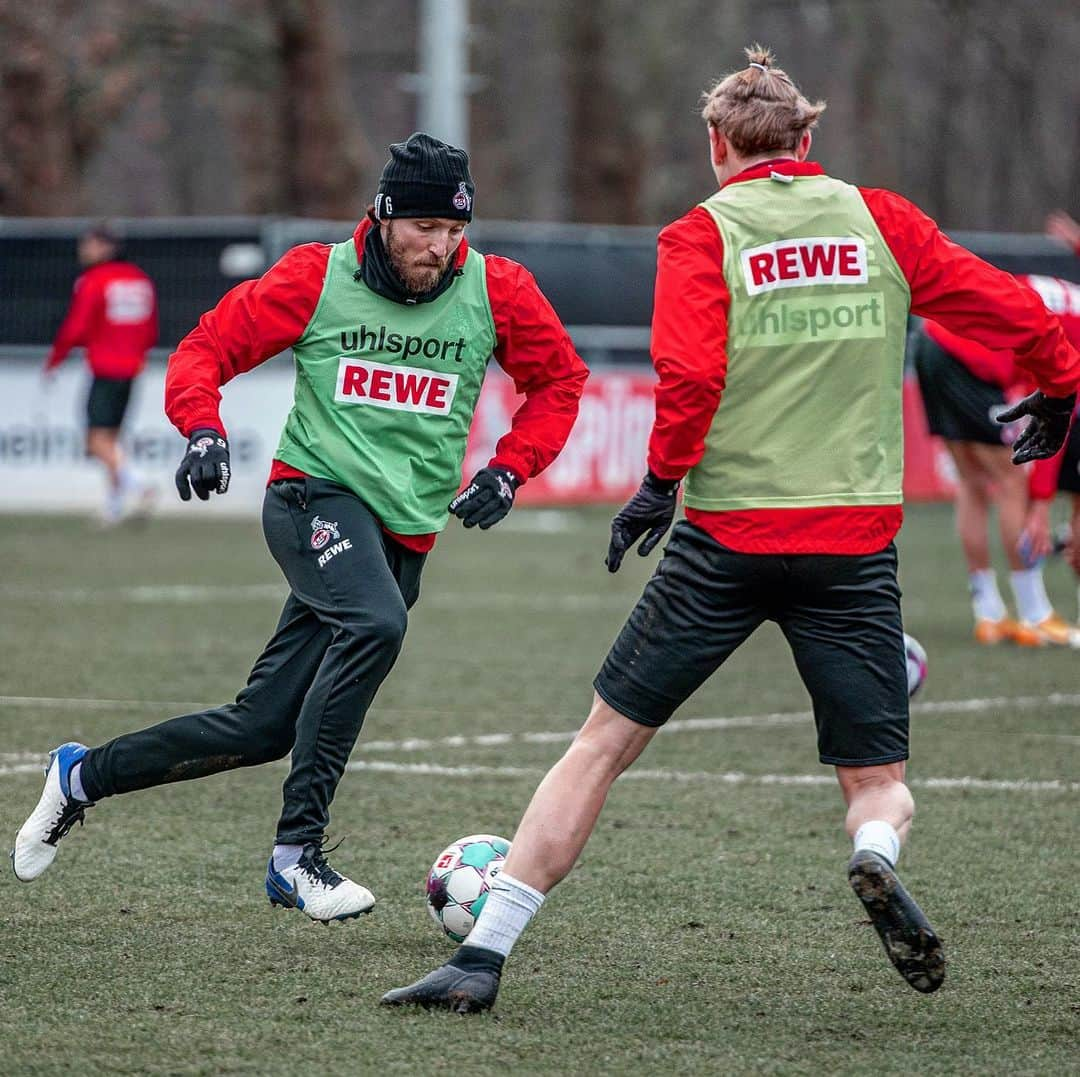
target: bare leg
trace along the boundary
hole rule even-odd
[[[1019,547],[1027,510],[1027,476],[1024,470],[1011,464],[1011,452],[1009,448],[971,443],[970,448],[975,459],[979,461],[981,471],[992,485],[994,498],[998,512],[998,525],[1002,543],[1011,569],[1017,571],[1027,567],[1020,556]]]
[[[922,993],[930,993],[939,988],[945,976],[945,958],[941,944],[925,915],[903,886],[892,864],[864,837],[848,864],[848,881],[867,913],[892,964],[912,988]],[[837,776],[848,807],[846,829],[853,837],[863,824],[874,820],[889,823],[896,831],[902,843],[909,831],[914,809],[913,799],[904,781],[905,763],[898,763],[860,768],[837,767]]]
[[[639,724],[618,713],[595,695],[593,707],[587,720],[571,746],[540,783],[518,827],[504,869],[507,874],[543,893],[548,891],[569,873],[588,840],[613,782],[640,754],[658,730]]]
[[[111,490],[115,492],[119,488],[120,474],[123,462],[123,455],[119,445],[119,431],[113,428],[99,427],[90,427],[87,432],[87,453],[100,461],[106,469]]]
[[[956,526],[969,572],[985,570],[990,567],[990,556],[988,538],[990,500],[987,479],[980,461],[973,450],[977,447],[969,442],[946,441],[946,446],[957,468],[958,484],[955,502]]]
[[[861,767],[836,767],[837,777],[848,809],[845,824],[846,831],[852,838],[863,823],[873,820],[888,822],[897,832],[902,842],[906,840],[914,813],[914,800],[905,782],[905,762],[884,765]]]

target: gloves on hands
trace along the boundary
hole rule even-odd
[[[476,473],[469,485],[451,501],[448,507],[450,512],[460,518],[467,529],[477,525],[484,531],[501,520],[510,512],[520,480],[508,469],[496,467],[486,467]]]
[[[610,573],[618,571],[625,553],[642,535],[646,535],[637,550],[642,557],[651,553],[672,523],[675,514],[678,480],[662,480],[650,471],[646,474],[639,489],[612,520],[610,545],[605,562]]]
[[[202,429],[191,432],[185,456],[175,474],[176,485],[181,501],[190,501],[192,489],[200,500],[206,501],[212,491],[222,495],[228,490],[231,474],[228,442],[222,435],[213,429]]]
[[[1068,434],[1072,415],[1076,402],[1076,393],[1066,397],[1048,397],[1038,390],[1019,401],[1011,408],[998,414],[997,421],[1003,424],[1013,422],[1028,415],[1032,418],[1013,445],[1012,462],[1018,465],[1034,460],[1051,457],[1060,450]]]

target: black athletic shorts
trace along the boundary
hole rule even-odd
[[[1075,417],[1063,451],[1063,458],[1058,480],[1058,491],[1080,495],[1080,420]]]
[[[119,429],[121,425],[128,406],[134,379],[94,377],[90,387],[87,403],[87,426],[93,428]]]
[[[923,332],[919,332],[914,353],[914,362],[930,432],[947,440],[975,442],[1000,446],[1004,444],[1003,432],[1007,429],[996,422],[994,416],[1007,405],[1002,389],[977,377]]]
[[[594,683],[597,693],[616,711],[644,725],[659,726],[766,620],[776,621],[788,641],[800,675],[812,698],[821,763],[863,767],[907,759],[909,718],[906,667],[895,545],[870,555],[765,555],[738,553],[720,545],[703,530],[683,520],[676,525],[659,566],[610,651]]]

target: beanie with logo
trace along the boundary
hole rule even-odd
[[[381,221],[399,218],[441,218],[470,221],[473,213],[474,184],[470,173],[467,153],[425,133],[413,133],[406,141],[390,145],[390,157],[382,172],[374,205],[375,217]]]

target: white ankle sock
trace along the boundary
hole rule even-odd
[[[1010,581],[1020,619],[1035,625],[1050,616],[1053,610],[1045,589],[1041,567],[1010,572]]]
[[[854,838],[854,851],[868,850],[883,856],[894,868],[900,852],[900,840],[896,830],[891,824],[882,820],[870,820],[860,826]]]
[[[475,925],[466,940],[465,945],[493,950],[506,957],[534,914],[538,911],[545,898],[545,894],[502,872],[492,882],[487,900]]]
[[[274,869],[278,871],[284,870],[297,864],[302,854],[304,846],[300,844],[276,844],[273,849],[272,856]]]
[[[972,604],[974,615],[977,620],[999,621],[1008,614],[1002,597],[999,591],[995,571],[991,569],[977,570],[969,573],[969,587],[972,598]]]
[[[86,794],[82,782],[81,776],[82,762],[80,761],[73,766],[69,775],[69,786],[72,796],[76,799],[89,803],[89,799]]]

